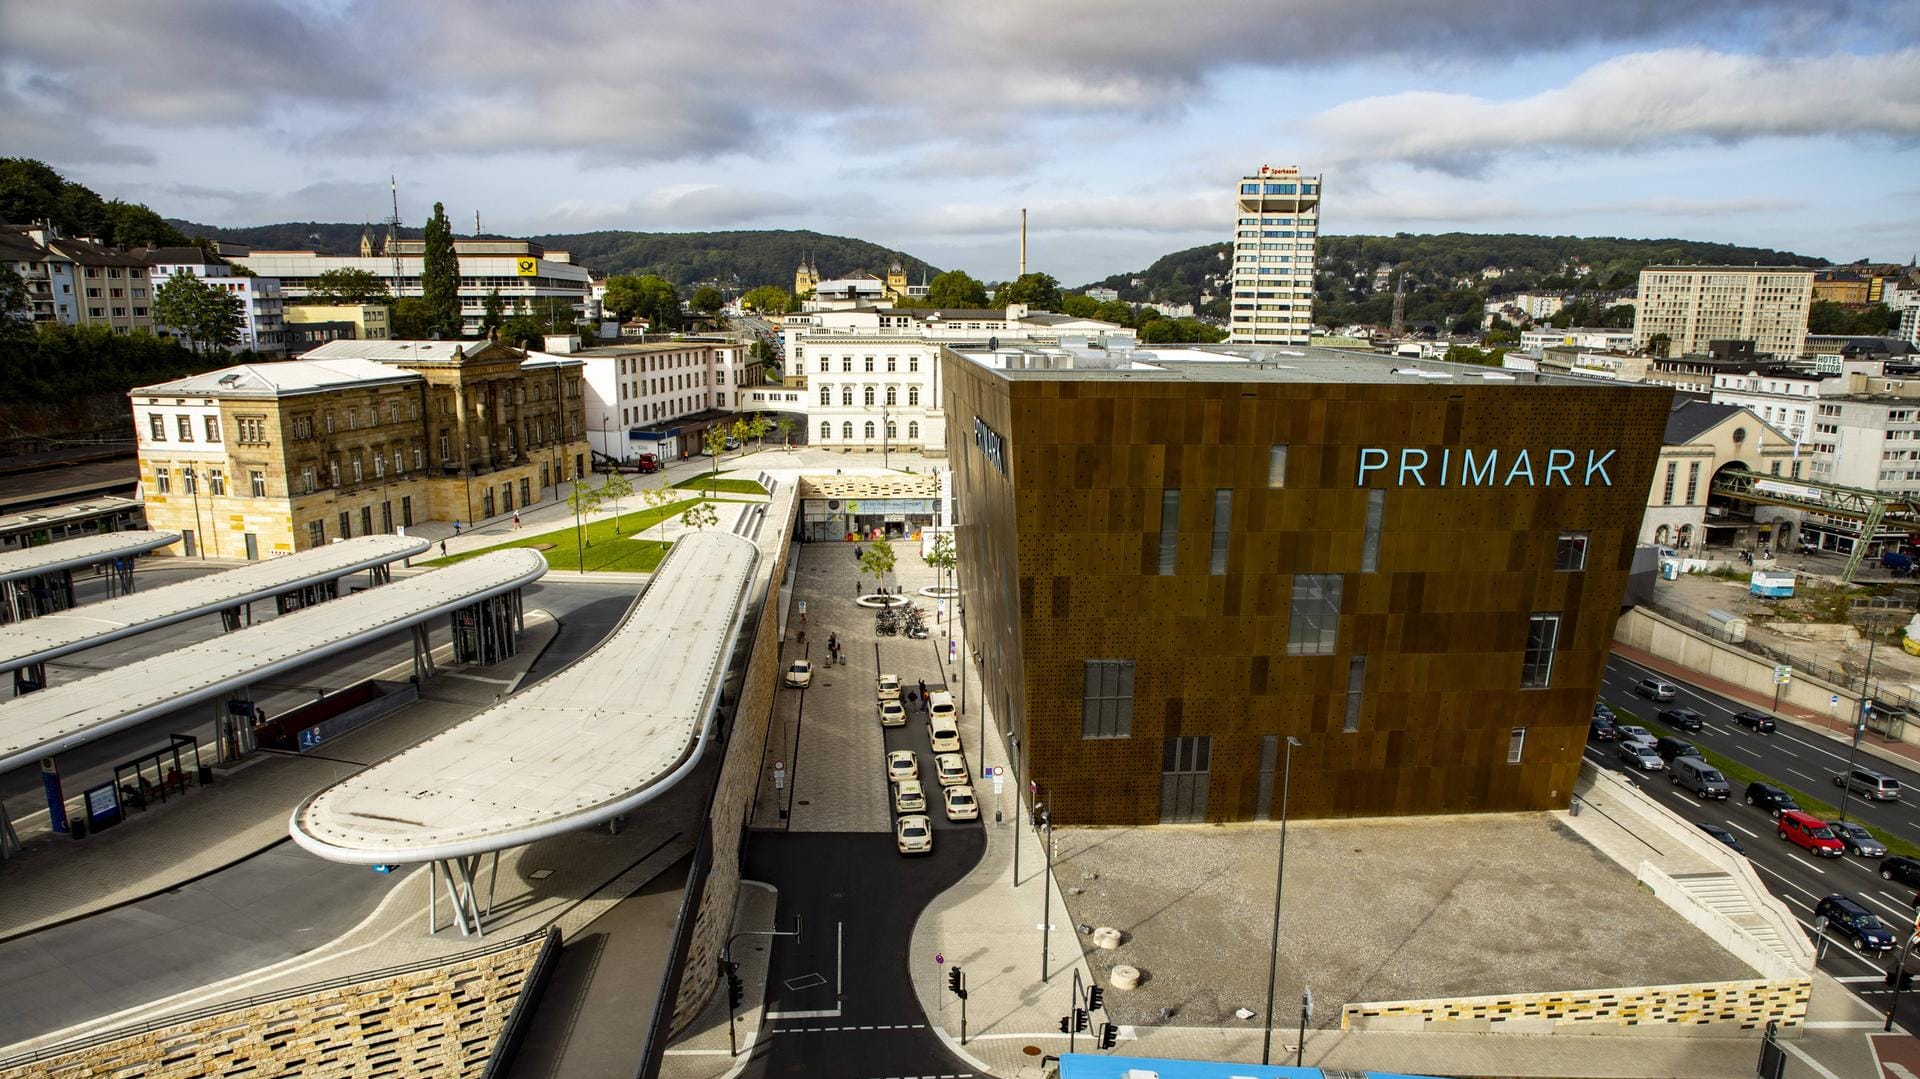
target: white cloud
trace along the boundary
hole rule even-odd
[[[1598,63],[1563,86],[1513,101],[1497,101],[1466,94],[1416,91],[1350,101],[1318,114],[1309,125],[1345,158],[1356,160],[1398,159],[1446,172],[1474,174],[1498,154],[1564,150],[1644,150],[1687,141],[1734,144],[1761,137],[1842,135],[1911,140],[1920,136],[1920,48],[1876,56],[1770,57],[1677,48],[1623,55]]]
[[[689,183],[661,187],[629,201],[570,199],[555,204],[547,214],[541,216],[539,226],[526,231],[547,233],[606,228],[660,229],[742,228],[771,219],[802,215],[810,204],[785,193],[712,184]]]

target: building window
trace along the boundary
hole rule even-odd
[[[852,356],[842,356],[842,369],[843,373],[850,373],[852,370]]]
[[[1370,573],[1377,570],[1379,549],[1384,511],[1385,490],[1377,489],[1368,491],[1368,496],[1360,571]]]
[[[843,422],[842,429],[842,436],[845,441],[852,441],[854,438],[854,425],[850,422]]]
[[[875,370],[873,356],[866,356],[864,359],[864,370],[870,373]]]
[[[371,506],[363,506],[360,511],[361,519],[361,529],[363,535],[369,535],[373,534],[372,518]]]
[[[853,390],[851,386],[843,386],[841,395],[842,399],[842,405],[849,407],[854,404],[853,397]]]
[[[1293,578],[1293,593],[1290,608],[1287,651],[1289,655],[1331,655],[1336,648],[1343,583],[1343,578],[1337,574],[1296,574]]]
[[[190,442],[194,441],[192,417],[184,415],[176,416],[179,442]]]
[[[163,414],[153,413],[149,414],[151,442],[166,442],[166,430]]]
[[[155,467],[154,474],[157,494],[165,495],[170,493],[170,470],[165,467]]]
[[[1232,489],[1216,489],[1214,493],[1213,516],[1209,571],[1210,575],[1222,575],[1227,572],[1229,549],[1229,536],[1232,507]]]
[[[829,369],[830,358],[826,357],[821,357],[819,360],[819,368],[820,372],[827,372]]]
[[[918,356],[909,356],[909,372],[918,372],[920,368],[920,361]]]
[[[249,474],[251,495],[256,498],[263,498],[267,495],[265,472],[258,470],[250,470]]]
[[[1355,655],[1350,657],[1343,731],[1349,733],[1358,732],[1363,701],[1366,667],[1366,655]]]
[[[831,434],[831,424],[826,421],[822,421],[820,425],[820,437],[822,441],[830,440]]]
[[[1559,613],[1533,614],[1529,620],[1527,637],[1523,658],[1521,688],[1547,688],[1550,682],[1554,649],[1556,645],[1561,617]]]
[[[302,493],[312,494],[316,488],[317,474],[314,466],[308,465],[302,467]]]
[[[1700,468],[1699,462],[1690,462],[1686,493],[1686,504],[1691,505],[1695,503],[1696,499]]]
[[[1130,737],[1135,664],[1134,660],[1086,660],[1083,664],[1083,739]]]
[[[920,403],[920,388],[916,385],[908,387],[908,406],[918,406]]]
[[[1674,497],[1677,474],[1677,462],[1669,462],[1666,469],[1662,505],[1672,505]]]
[[[1801,478],[1802,461],[1794,460],[1791,464],[1790,477],[1796,479]]]
[[[331,411],[324,414],[324,425],[325,433],[330,434],[335,433],[335,426],[334,415]]]
[[[226,492],[224,486],[224,475],[222,469],[209,469],[207,474],[208,482],[208,492],[210,496],[224,496]]]
[[[1526,730],[1522,727],[1511,728],[1507,760],[1508,764],[1517,764],[1522,762]]]
[[[1269,488],[1281,488],[1285,486],[1288,445],[1273,445],[1270,447],[1268,484]]]
[[[893,406],[897,404],[897,387],[890,385],[885,390],[884,403],[888,406]]]
[[[351,466],[353,475],[353,482],[357,484],[363,482],[363,464],[360,456],[357,454],[352,460]]]
[[[1555,565],[1557,571],[1583,571],[1586,565],[1589,534],[1585,532],[1563,532],[1558,535]]]
[[[204,428],[206,441],[210,443],[217,443],[221,442],[220,422],[218,416],[206,416],[204,420]]]
[[[908,438],[911,440],[917,440],[919,437],[919,426],[917,421],[910,421],[908,427]]]
[[[1180,492],[1176,489],[1163,490],[1158,559],[1158,575],[1173,575],[1176,569]]]
[[[338,522],[341,539],[351,538],[351,517],[349,512],[345,511],[341,511],[338,516]]]
[[[183,493],[191,495],[198,493],[198,477],[195,470],[190,466],[181,469]]]
[[[316,520],[309,523],[309,544],[314,548],[325,544],[324,521]]]
[[[872,406],[876,404],[876,392],[874,386],[869,385],[864,388],[864,404],[867,406]]]
[[[820,404],[823,406],[830,406],[831,402],[831,390],[829,386],[822,385],[820,389]]]
[[[886,372],[895,372],[897,368],[897,358],[889,355],[886,359]]]
[[[876,429],[874,421],[866,421],[864,425],[864,436],[866,440],[870,441],[875,437]]]

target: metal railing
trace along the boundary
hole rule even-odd
[[[488,957],[525,945],[548,935],[547,928],[467,953],[412,962],[308,984],[277,992],[242,998],[166,1015],[53,1044],[27,1053],[0,1059],[0,1072],[66,1054],[209,1017],[260,1006],[291,998],[369,983],[416,972],[454,965]]]

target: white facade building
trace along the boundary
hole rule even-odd
[[[1900,322],[1896,335],[1911,347],[1920,350],[1920,289],[1903,288],[1896,291],[1889,290],[1885,295],[1888,306],[1900,314]]]
[[[287,351],[288,344],[280,282],[275,278],[234,273],[231,265],[222,259],[209,256],[196,247],[179,248],[149,248],[146,253],[152,289],[158,290],[176,274],[189,274],[241,299],[244,317],[239,347],[265,354],[281,354]],[[156,320],[154,329],[162,334],[177,333]]]
[[[1236,185],[1234,242],[1230,292],[1229,343],[1238,344],[1308,345],[1311,340],[1314,273],[1322,179],[1317,175],[1303,175],[1297,167],[1262,166],[1257,172],[1241,177]]]
[[[716,422],[732,423],[746,375],[745,347],[733,338],[670,339],[579,349],[549,339],[549,347],[568,359],[582,361],[586,396],[587,441],[596,454],[618,461],[629,461],[644,453],[656,453],[664,462],[699,453],[704,430]]]
[[[1602,352],[1630,352],[1634,345],[1634,332],[1629,329],[1578,327],[1559,329],[1548,327],[1520,331],[1520,350],[1536,357],[1547,347],[1569,347]]]

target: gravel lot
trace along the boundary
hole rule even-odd
[[[1670,910],[1613,862],[1544,813],[1294,823],[1290,826],[1275,1011],[1285,1025],[1297,1022],[1302,980],[1313,989],[1315,1027],[1338,1027],[1342,1005],[1358,1002],[1753,978],[1756,974]],[[1056,875],[1077,924],[1117,927],[1127,935],[1118,950],[1102,951],[1080,936],[1102,985],[1114,964],[1129,964],[1144,971],[1142,986],[1130,993],[1109,990],[1106,1004],[1118,1023],[1163,1022],[1210,1026],[1236,1024],[1235,1008],[1264,1010],[1278,837],[1278,825],[1260,824],[1056,830]]]

